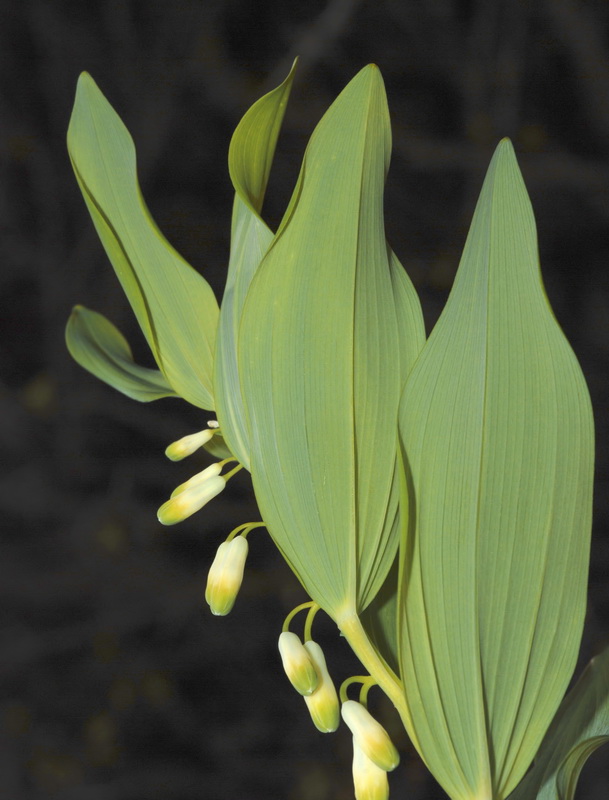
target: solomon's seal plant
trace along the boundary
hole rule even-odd
[[[176,395],[201,409],[201,430],[170,443],[165,455],[176,461],[203,447],[217,460],[177,488],[157,511],[163,525],[178,523],[212,500],[239,469],[249,469],[262,519],[232,530],[212,563],[205,597],[216,615],[230,612],[242,580],[250,530],[264,526],[311,599],[287,616],[278,646],[285,670],[320,732],[335,731],[342,717],[354,736],[353,776],[357,800],[387,798],[388,775],[400,757],[385,730],[367,711],[368,690],[376,685],[390,698],[421,757],[452,800],[572,800],[580,769],[590,753],[609,737],[609,651],[598,657],[564,698],[575,666],[584,618],[589,550],[593,460],[593,421],[587,389],[577,362],[552,313],[541,281],[533,211],[509,140],[500,142],[489,166],[451,294],[437,324],[426,341],[419,297],[384,235],[383,191],[391,150],[389,115],[380,71],[373,65],[364,68],[335,100],[311,136],[293,194],[277,232],[270,231],[260,213],[293,74],[249,110],[236,128],[229,150],[229,171],[235,191],[227,281],[221,308],[207,282],[177,254],[154,225],[138,187],[134,144],[127,130],[88,74],[81,75],[68,134],[69,156],[92,219],[157,363],[156,371],[137,365],[122,334],[100,314],[76,306],[67,326],[68,349],[82,367],[139,402]],[[337,692],[321,648],[313,639],[314,617],[320,609],[332,618],[366,672],[346,680]]]

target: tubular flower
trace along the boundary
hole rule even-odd
[[[304,645],[316,670],[318,679],[318,687],[309,695],[305,695],[304,698],[313,722],[318,730],[323,733],[332,732],[337,729],[340,719],[338,696],[333,682],[328,671],[322,649],[316,642],[309,640]]]
[[[219,475],[218,465],[211,466],[177,488],[173,493],[170,499],[159,508],[157,514],[159,521],[164,525],[172,525],[182,521],[198,511],[225,488],[226,482],[225,478]]]
[[[343,719],[352,732],[354,740],[365,755],[377,766],[381,769],[387,771],[393,770],[399,764],[399,755],[388,734],[381,724],[375,720],[365,707],[359,702],[352,700],[348,700],[343,703],[341,711]]]
[[[316,669],[309,653],[297,635],[289,631],[285,631],[280,634],[278,645],[284,669],[289,680],[298,693],[304,696],[310,696],[318,686],[319,681]]]
[[[389,800],[389,789],[387,772],[376,765],[364,752],[359,745],[355,737],[353,737],[353,761],[352,770],[356,800]]]
[[[171,461],[179,461],[192,454],[198,449],[208,443],[212,438],[215,431],[209,428],[196,433],[185,436],[169,445],[165,450],[165,454]]]
[[[247,539],[242,536],[237,536],[230,541],[223,542],[219,547],[214,560],[209,570],[205,598],[213,614],[221,616],[227,615],[232,609],[242,582],[245,563],[248,552],[248,546]]]

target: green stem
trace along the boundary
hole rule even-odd
[[[225,541],[230,541],[239,534],[246,538],[250,531],[262,527],[266,527],[265,522],[258,522],[254,523],[245,523],[232,530]]]
[[[289,627],[292,620],[296,614],[305,609],[311,609],[315,607],[319,608],[315,602],[316,601],[308,601],[299,605],[290,612],[285,619],[282,628],[283,632],[289,631]]]
[[[395,673],[379,655],[371,643],[357,614],[353,610],[336,620],[338,627],[360,661],[394,705],[401,717],[411,737],[416,748],[420,751],[419,743],[414,737],[414,730],[409,711],[404,696],[402,682]]]
[[[359,675],[357,676],[353,676],[347,679],[342,683],[339,691],[339,695],[341,703],[345,702],[349,699],[347,689],[355,683],[361,684],[360,699],[360,703],[366,706],[366,702],[362,701],[362,694],[365,689],[365,698],[367,698],[367,693],[371,686],[376,684],[376,680],[370,676],[363,676]]]

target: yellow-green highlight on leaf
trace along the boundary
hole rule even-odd
[[[249,424],[252,476],[258,503],[271,535],[312,598],[337,620],[364,610],[378,592],[393,561],[398,543],[396,469],[396,422],[400,390],[413,353],[419,351],[425,338],[418,300],[410,283],[392,268],[383,226],[383,188],[391,148],[388,112],[382,79],[376,66],[368,66],[355,77],[325,114],[309,141],[295,193],[276,236],[253,279],[245,303],[239,337],[239,365]]]
[[[510,797],[510,800],[573,800],[580,773],[588,758],[602,745],[609,743],[609,647],[590,662],[575,685],[562,702],[539,749],[532,769]]]
[[[90,76],[84,72],[79,78],[74,106],[68,132],[68,150],[77,179],[97,231],[161,371],[174,391],[192,404],[207,409],[213,409],[212,368],[219,309],[210,286],[168,243],[156,226],[146,207],[138,185],[135,148],[129,132]]]
[[[272,240],[273,234],[260,216],[261,209],[278,136],[293,81],[296,63],[281,85],[257,101],[242,118],[233,135],[229,150],[229,170],[235,190],[231,231],[231,248],[227,279],[221,308],[215,361],[214,386],[216,409],[223,434],[231,450],[241,463],[249,469],[249,450],[246,415],[243,405],[237,361],[237,338],[243,305],[252,278]]]
[[[138,401],[147,402],[164,397],[177,396],[160,371],[143,367],[134,363],[130,347],[120,331],[101,314],[77,305],[73,310],[66,327],[66,344],[71,355],[78,364],[98,378],[129,397]]]
[[[399,620],[401,671],[407,706],[425,761],[453,800],[501,800],[516,786],[528,768],[563,695],[575,666],[585,610],[592,494],[593,426],[589,397],[580,368],[549,307],[540,276],[535,225],[531,205],[509,140],[502,140],[491,162],[449,301],[406,383],[400,409],[400,430],[408,474],[409,523],[404,529]]]

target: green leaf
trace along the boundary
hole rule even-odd
[[[510,142],[504,139],[497,148],[485,181],[450,298],[408,380],[401,403],[400,428],[409,475],[404,500],[411,507],[402,550],[400,633],[401,670],[407,706],[426,764],[454,800],[506,797],[524,775],[562,698],[576,662],[585,610],[592,494],[593,426],[589,397],[580,368],[549,307],[540,276],[535,225],[530,203]]]
[[[399,675],[399,662],[397,632],[398,567],[398,560],[397,555],[379,591],[361,615],[361,622],[368,638],[376,653],[396,675]]]
[[[74,106],[68,132],[68,150],[77,179],[97,231],[161,371],[175,392],[194,405],[208,409],[213,409],[212,378],[213,356],[219,309],[210,286],[167,242],[154,223],[141,196],[137,178],[135,149],[129,132],[89,75],[85,72],[79,78]]]
[[[231,450],[243,465],[249,468],[249,449],[246,414],[243,405],[237,359],[237,338],[243,305],[252,278],[274,236],[261,218],[260,213],[278,136],[294,77],[296,61],[289,74],[281,85],[257,101],[242,118],[233,135],[229,151],[229,169],[235,190],[231,232],[231,250],[226,284],[221,309],[215,362],[214,387],[217,415],[224,436]]]
[[[218,431],[208,443],[206,443],[203,447],[206,451],[217,459],[220,460],[233,457],[234,455],[230,449],[227,446],[221,433]]]
[[[353,79],[321,120],[309,142],[296,190],[277,235],[255,275],[246,300],[239,337],[239,364],[251,438],[251,470],[258,503],[271,535],[312,598],[337,620],[365,609],[380,588],[393,561],[397,545],[396,433],[395,426],[400,391],[408,355],[399,343],[398,332],[414,340],[413,350],[419,349],[424,337],[420,313],[404,324],[406,284],[394,264],[393,272],[383,230],[382,196],[390,149],[390,129],[383,84],[377,67],[368,66]],[[410,286],[409,307],[419,308]]]
[[[102,315],[81,306],[75,306],[66,326],[66,344],[71,355],[78,364],[98,378],[129,397],[138,401],[147,402],[176,394],[159,371],[143,367],[134,363],[129,345],[118,329]]]
[[[590,755],[602,745],[609,742],[609,647],[590,662],[573,688],[564,699],[538,751],[533,768],[511,796],[509,800],[573,800],[580,772]]]

